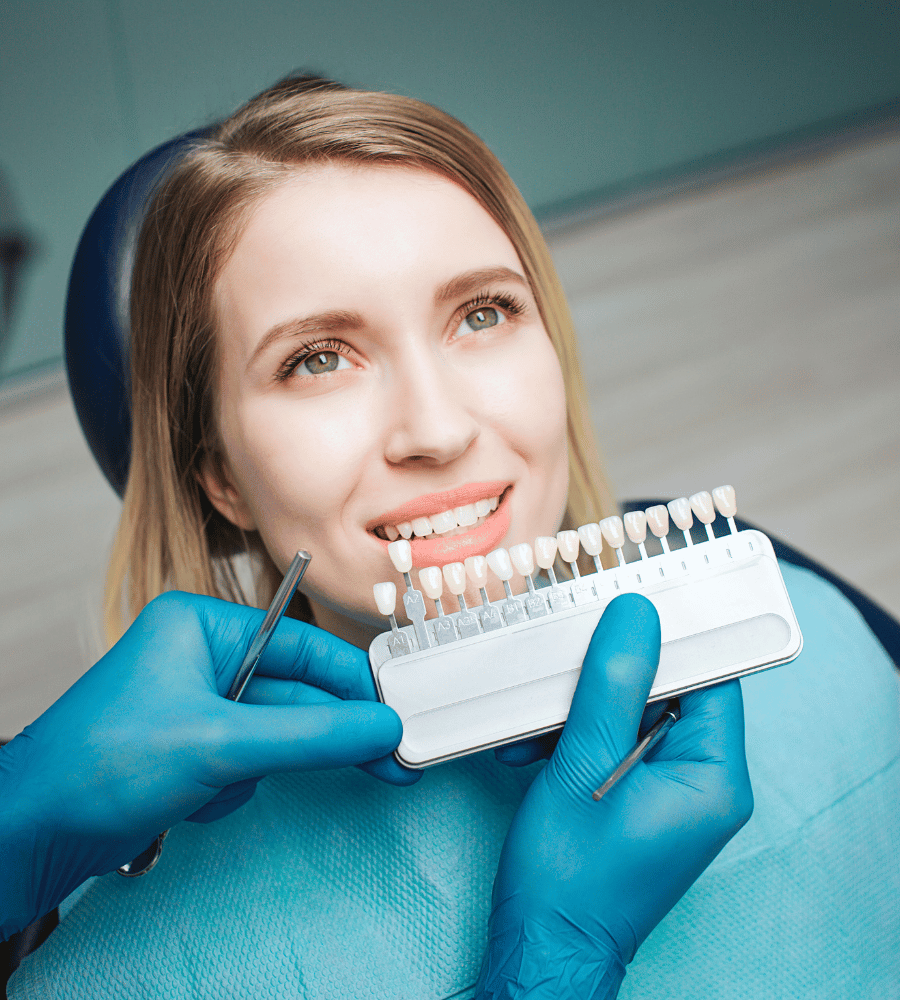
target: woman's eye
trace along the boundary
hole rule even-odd
[[[319,351],[308,356],[298,365],[298,369],[304,374],[319,375],[329,373],[344,368],[351,367],[350,362],[344,356],[332,351]]]
[[[459,329],[459,333],[480,331],[504,323],[507,319],[501,311],[493,307],[485,306],[474,310],[466,315]]]

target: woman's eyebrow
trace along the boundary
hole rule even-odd
[[[285,339],[295,339],[302,336],[325,333],[331,333],[343,330],[357,330],[362,328],[364,324],[363,317],[356,311],[334,310],[308,316],[287,320],[270,328],[262,338],[252,354],[247,366],[249,369],[264,352],[275,342]]]
[[[437,288],[435,295],[435,303],[439,305],[458,298],[467,296],[494,282],[512,282],[530,289],[530,285],[521,274],[505,266],[493,266],[469,271],[455,277]]]

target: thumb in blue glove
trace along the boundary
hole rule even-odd
[[[644,939],[748,819],[752,811],[752,796],[744,751],[743,708],[737,680],[681,697],[682,716],[661,742],[598,803],[591,796],[633,747],[658,662],[660,646],[658,615],[650,602],[637,595],[622,595],[609,605],[594,633],[563,733],[549,762],[534,781],[516,815],[505,842],[494,887],[489,944],[476,994],[482,1000],[510,996],[599,998],[616,996],[627,965]]]
[[[5,853],[0,886],[0,914],[4,939],[48,911],[89,876],[109,872],[143,852],[158,833],[197,811],[226,788],[229,800],[219,808],[234,808],[259,776],[278,771],[332,768],[371,761],[379,776],[401,783],[409,779],[394,761],[377,761],[395,748],[403,730],[393,710],[367,698],[374,696],[364,654],[314,627],[284,619],[265,654],[266,676],[257,684],[257,704],[233,703],[223,697],[264,614],[260,611],[189,594],[169,593],[151,602],[116,646],[25,731],[0,750],[0,845]],[[290,704],[271,704],[281,696]]]

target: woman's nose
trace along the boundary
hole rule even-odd
[[[442,465],[452,462],[466,453],[480,434],[481,427],[467,394],[464,382],[451,366],[439,358],[430,357],[426,359],[419,357],[419,363],[394,374],[390,381],[391,388],[386,403],[388,426],[385,455],[388,462],[395,465],[413,464]]]

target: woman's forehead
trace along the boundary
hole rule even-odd
[[[349,308],[391,293],[426,296],[435,288],[472,269],[504,268],[522,273],[520,260],[509,238],[487,211],[459,185],[433,172],[405,166],[326,164],[297,169],[259,199],[248,217],[233,252],[216,281],[216,304],[220,319],[238,317],[243,328],[253,316],[253,324],[279,322],[281,312],[302,306],[312,308]]]

